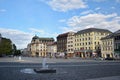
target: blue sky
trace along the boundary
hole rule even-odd
[[[10,38],[17,46],[19,49],[27,47],[27,44],[30,43],[31,40],[34,35],[38,35],[40,37],[52,37],[56,38],[57,35],[65,32],[72,31],[76,32],[80,30],[92,27],[99,28],[107,29],[113,32],[118,30],[119,28],[120,30],[120,0],[0,0],[0,32],[4,38],[5,37]]]

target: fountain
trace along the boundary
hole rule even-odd
[[[21,61],[22,60],[20,55],[19,57],[19,61]]]
[[[46,65],[46,58],[43,58],[42,67],[43,68],[37,68],[33,70],[37,73],[56,73],[56,70],[51,68],[48,68],[48,65]]]

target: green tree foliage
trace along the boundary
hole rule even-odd
[[[13,43],[12,49],[13,55],[15,55],[17,51],[16,45],[14,44]]]
[[[10,39],[2,38],[0,42],[0,55],[4,55],[2,54],[8,55],[12,54],[12,41]]]
[[[21,55],[21,51],[20,50],[16,50],[15,54],[13,55],[17,55],[15,56]]]

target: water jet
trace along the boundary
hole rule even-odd
[[[49,68],[47,64],[46,66],[46,58],[43,58],[42,67],[43,68],[36,68],[33,70],[37,73],[56,73],[56,69],[50,68]]]

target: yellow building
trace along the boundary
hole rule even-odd
[[[108,30],[104,29],[91,28],[87,28],[89,29],[86,29],[79,31],[75,34],[75,40],[74,47],[74,51],[76,55],[77,56],[84,57],[88,57],[97,56],[95,57],[101,56],[101,38],[106,36],[112,33]]]
[[[31,55],[33,56],[37,56],[46,57],[47,55],[47,46],[48,44],[52,44],[54,41],[54,39],[52,38],[39,38],[38,36],[34,36],[32,39],[31,44],[30,42],[30,47]]]

